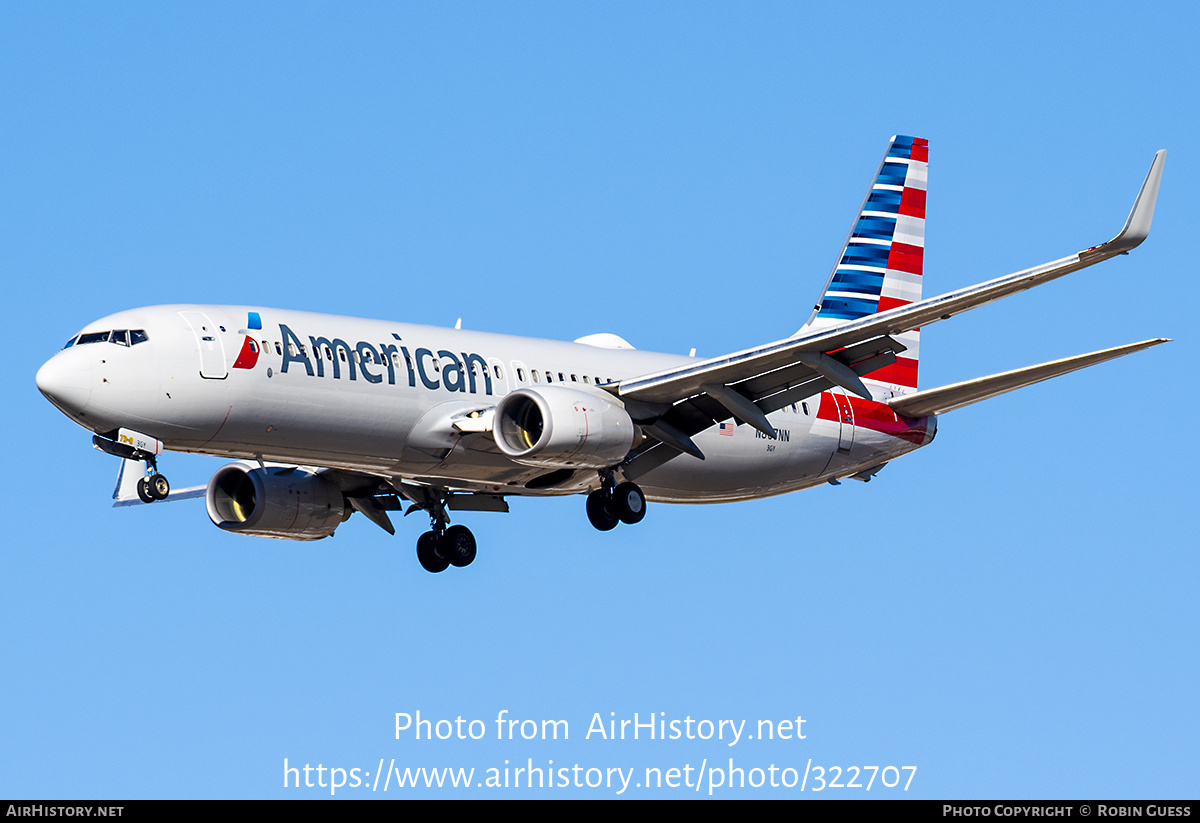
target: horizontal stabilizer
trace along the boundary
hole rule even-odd
[[[1170,341],[1160,338],[1108,349],[980,378],[920,392],[908,396],[894,398],[887,403],[894,411],[906,417],[915,418],[941,414],[1042,381]]]

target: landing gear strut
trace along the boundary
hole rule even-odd
[[[646,511],[646,503],[645,496],[637,485],[631,482],[624,482],[614,485],[611,475],[603,476],[601,489],[588,494],[586,507],[588,518],[595,528],[602,531],[612,530],[619,522],[634,524],[639,522],[644,518]]]

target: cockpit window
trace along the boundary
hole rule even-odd
[[[66,348],[72,345],[83,345],[92,343],[109,342],[119,345],[129,346],[148,341],[148,334],[143,330],[117,330],[80,334],[78,338],[68,342]]]
[[[76,337],[71,337],[64,346],[63,349],[69,348],[75,344]]]

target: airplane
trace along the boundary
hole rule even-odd
[[[601,531],[643,520],[648,502],[715,503],[765,497],[849,479],[869,481],[890,461],[933,442],[941,414],[1044,380],[1169,341],[1157,338],[931,389],[918,389],[919,331],[926,326],[1132,250],[1148,236],[1167,152],[1157,152],[1123,228],[1112,240],[1048,263],[930,298],[922,298],[928,140],[893,136],[819,298],[798,332],[774,342],[711,358],[637,350],[616,334],[600,333],[565,342],[439,327],[257,307],[170,304],[124,311],[89,323],[37,371],[36,385],[49,401],[93,435],[93,446],[121,458],[114,506],[203,496],[212,523],[236,534],[299,540],[326,539],[356,511],[393,535],[389,512],[425,512],[431,525],[416,542],[417,561],[430,573],[471,564],[477,541],[466,525],[451,525],[451,512],[508,512],[508,498],[584,494],[589,522]],[[156,460],[165,450],[232,457],[204,486],[172,491]]]

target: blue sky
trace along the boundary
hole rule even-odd
[[[404,767],[554,767],[662,769],[732,764],[743,769],[916,765],[910,789],[828,789],[823,797],[1196,797],[1200,723],[1195,538],[1196,280],[1189,268],[1189,193],[1197,188],[1196,9],[1190,4],[857,5],[854,9],[794,4],[43,4],[0,7],[0,250],[9,309],[5,470],[11,511],[0,557],[0,797],[324,797],[329,789],[283,789],[284,762],[375,773],[381,759]],[[889,466],[874,480],[723,507],[653,505],[643,523],[601,535],[587,524],[582,498],[513,502],[511,513],[464,516],[481,545],[469,570],[429,576],[415,562],[416,517],[391,537],[357,516],[330,539],[310,544],[243,538],[213,528],[198,501],[116,511],[108,503],[117,463],[35,391],[35,369],[87,321],[130,306],[182,302],[266,305],[568,339],[609,330],[645,349],[713,355],[788,335],[807,317],[890,134],[930,139],[926,295],[977,282],[1101,243],[1118,231],[1156,149],[1170,150],[1152,235],[1135,253],[927,329],[922,336],[923,388],[1150,337],[1176,342],[947,415],[932,446]],[[585,740],[592,716],[634,718],[805,721],[805,740]],[[483,741],[395,739],[395,713],[486,721]],[[341,791],[337,797],[615,796],[608,788]],[[494,718],[505,709],[513,719],[567,719],[569,741],[496,741]],[[204,482],[221,460],[173,455],[163,463],[175,486]],[[716,796],[811,796],[793,789],[746,786]],[[695,796],[691,789],[631,787],[624,796]]]

